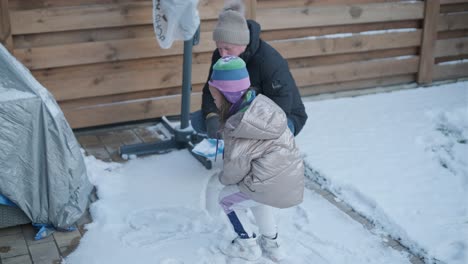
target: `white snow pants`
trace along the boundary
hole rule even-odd
[[[250,209],[253,215],[260,234],[269,237],[275,237],[277,233],[277,228],[275,216],[275,212],[276,208],[256,202],[240,191],[237,185],[227,185],[220,192],[219,199],[219,203],[228,217],[236,233],[242,238],[248,238],[253,236],[253,229],[247,217],[247,210]]]

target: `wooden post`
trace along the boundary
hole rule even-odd
[[[422,38],[420,58],[418,77],[417,81],[421,84],[428,84],[432,82],[433,76],[433,69],[435,61],[434,55],[436,40],[437,42],[437,22],[440,10],[440,0],[426,0],[425,7],[423,30],[423,34]]]
[[[2,43],[11,53],[13,49],[13,43],[12,39],[11,30],[10,18],[9,13],[8,0],[0,0],[0,43]]]
[[[246,18],[249,19],[255,20],[256,18],[256,12],[257,4],[257,0],[246,0]]]

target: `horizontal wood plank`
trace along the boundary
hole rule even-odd
[[[466,0],[440,0],[440,4],[443,5],[449,4],[453,4],[468,3],[468,1]]]
[[[411,56],[411,57],[384,59],[372,61],[356,62],[325,66],[321,67],[317,67],[294,69],[291,70],[298,86],[309,86],[313,85],[356,80],[374,78],[378,77],[398,75],[412,73],[416,73],[418,69],[419,57],[415,56]]]
[[[439,40],[457,38],[468,37],[468,29],[463,29],[465,30],[447,31],[441,31],[437,33],[437,39]]]
[[[464,12],[468,11],[468,3],[459,3],[457,4],[453,4],[441,5],[440,12],[441,13],[451,13]]]
[[[68,44],[73,44],[91,42],[107,41],[127,39],[146,38],[153,38],[156,40],[154,31],[152,25],[138,25],[136,26],[126,26],[111,28],[106,28],[70,31],[51,32],[36,34],[28,34],[16,35],[14,36],[15,44],[15,48],[19,49],[51,46],[56,46]]]
[[[55,46],[67,44],[73,44],[89,42],[93,42],[117,40],[127,39],[148,38],[154,38],[156,41],[154,29],[152,25],[139,25],[135,26],[126,26],[111,28],[103,28],[82,30],[55,32],[50,32],[38,34],[14,35],[15,48],[29,48],[47,46]],[[202,20],[200,28],[201,32],[212,32],[215,26],[216,20]]]
[[[455,56],[458,55],[468,54],[468,37],[463,37],[465,38],[448,39],[438,40],[437,39],[434,54],[435,58],[436,57]]]
[[[175,95],[181,95],[181,87],[173,88],[152,90],[139,92],[135,92],[122,94],[114,94],[106,96],[84,98],[72,100],[63,101],[59,101],[60,106],[63,108],[74,108],[89,107],[97,105],[106,105],[112,103],[127,101],[131,101],[151,98],[158,97],[170,96]],[[192,85],[192,93],[197,93],[202,91],[203,87],[200,85]]]
[[[151,1],[146,2],[141,2],[113,4],[73,6],[63,7],[54,7],[26,10],[12,10],[12,17],[11,21],[13,34],[25,34],[51,32],[100,28],[150,24],[153,24],[153,6]],[[199,13],[202,19],[217,19],[218,14],[222,7],[222,2],[213,0],[203,0],[199,2]]]
[[[263,9],[257,10],[257,19],[262,26],[263,30],[269,30],[291,28],[298,28],[352,24],[391,21],[422,19],[423,15],[424,6],[423,2],[398,2],[396,3],[364,4],[315,7]]]
[[[451,56],[443,57],[439,57],[435,59],[435,64],[443,63],[446,62],[450,62],[464,60],[468,60],[468,54],[464,54],[464,55]]]
[[[303,87],[299,90],[302,96],[308,96],[341,92],[360,90],[370,88],[384,89],[384,87],[389,86],[411,83],[415,82],[416,78],[415,74],[407,74],[403,75],[393,76],[388,76],[369,79],[362,80],[352,81],[339,82],[330,84],[324,84],[312,86]]]
[[[409,20],[407,21],[379,22],[374,23],[362,24],[341,25],[321,27],[298,28],[292,29],[271,30],[267,31],[262,31],[261,36],[263,40],[276,40],[287,39],[302,38],[312,36],[317,36],[334,34],[349,33],[356,33],[368,31],[400,29],[421,29],[421,22],[417,20]]]
[[[130,39],[110,41],[91,42],[53,46],[15,49],[14,54],[24,65],[30,69],[38,69],[58,67],[104,62],[146,58],[162,56],[179,55],[183,54],[183,41],[175,41],[170,49],[164,49],[160,48],[155,38],[141,38],[137,39]],[[205,32],[201,34],[200,43],[194,47],[194,52],[205,52],[215,50],[215,45],[210,37],[212,33]]]
[[[117,3],[124,4],[122,3],[145,2],[151,2],[151,0],[35,0],[31,1],[19,0],[9,0],[10,9],[17,10],[39,9],[42,8],[65,7],[74,6],[91,5],[113,4]]]
[[[447,64],[449,63],[438,64],[434,65],[434,80],[440,80],[455,79],[464,77],[468,77],[468,62],[466,61],[464,62],[457,63],[453,63]]]
[[[40,70],[33,70],[32,72],[36,78],[40,81],[48,79],[61,80],[90,77],[88,76],[96,76],[96,74],[114,74],[132,71],[140,71],[153,70],[181,68],[183,64],[183,57],[179,55],[175,55],[171,56],[157,57],[145,59],[120,61],[72,66],[66,67],[52,68]],[[192,61],[193,65],[198,64],[206,64],[211,62],[211,52],[207,53],[195,53]]]
[[[125,101],[113,103],[88,106],[73,108],[62,108],[62,109],[67,120],[72,128],[78,128],[94,126],[131,121],[160,117],[166,115],[179,115],[181,110],[180,101],[181,103],[181,95],[175,95],[173,96],[159,97]],[[191,95],[191,111],[199,110],[201,103],[201,93],[195,93]]]
[[[41,81],[42,85],[46,86],[58,101],[117,94],[143,91],[176,87],[181,87],[182,83],[182,65],[179,67],[174,67],[163,69],[151,69],[135,71],[117,71],[105,74],[99,73],[82,77],[71,77],[64,79],[59,79],[47,78]],[[206,81],[210,64],[200,64],[193,66],[192,73],[192,84],[201,84]]]
[[[257,0],[257,7],[261,9],[274,8],[298,7],[302,7],[313,6],[313,7],[329,5],[352,5],[357,4],[378,3],[398,2],[402,0],[313,0],[315,1],[307,0],[290,0],[286,1],[270,0]]]
[[[438,31],[449,31],[454,30],[467,29],[468,27],[468,12],[461,12],[459,13],[453,13],[441,14],[438,19],[437,28]]]
[[[410,47],[408,48],[404,48],[384,50],[377,50],[366,52],[340,54],[317,56],[304,58],[288,59],[288,63],[291,69],[300,68],[314,67],[338,64],[355,62],[388,58],[396,57],[409,56],[417,56],[419,53],[419,47]]]
[[[271,45],[275,48],[286,58],[294,58],[312,56],[359,52],[397,48],[410,47],[419,46],[421,41],[421,30],[413,30],[415,31],[403,32],[374,32],[366,34],[333,35],[328,37],[308,38],[285,41],[271,42]]]

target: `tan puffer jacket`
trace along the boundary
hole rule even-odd
[[[303,199],[304,185],[304,168],[303,161],[295,144],[294,136],[287,127],[287,121],[285,113],[275,103],[265,96],[258,95],[246,111],[237,113],[229,118],[225,124],[224,133],[225,152],[224,157],[224,168],[220,176],[220,182],[225,185],[238,184],[241,191],[246,194],[252,199],[258,202],[279,208],[287,208],[301,203]]]

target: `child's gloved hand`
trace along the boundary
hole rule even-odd
[[[205,122],[206,126],[207,134],[208,138],[218,138],[218,133],[220,124],[220,120],[219,115],[215,114],[209,114]]]

